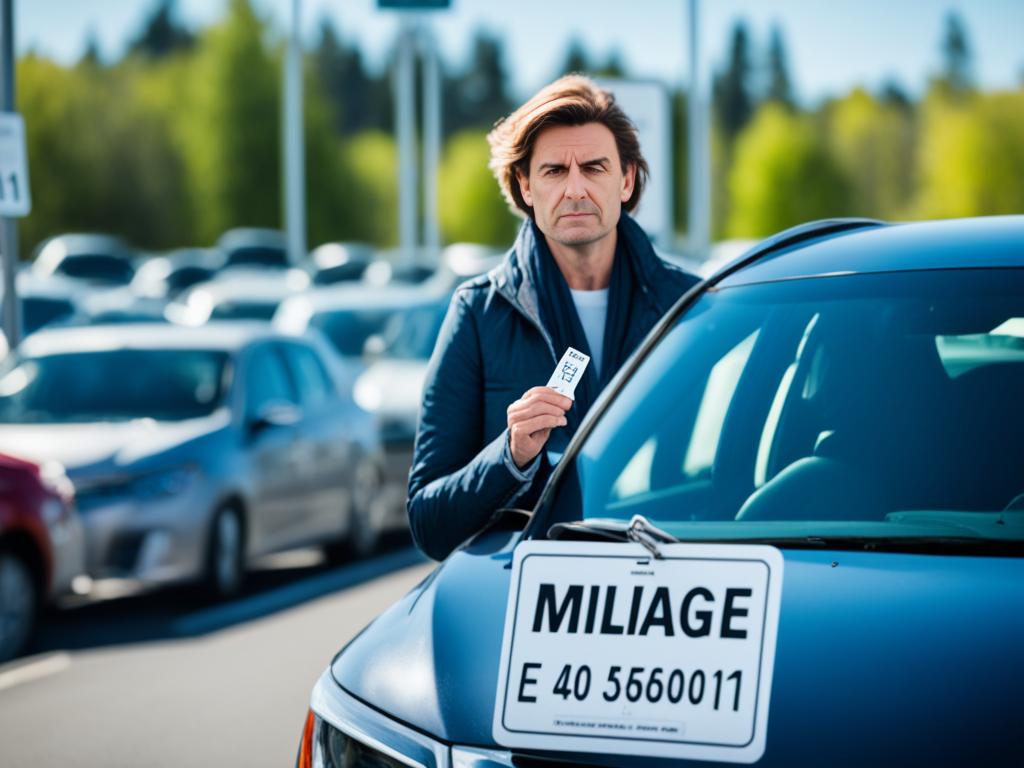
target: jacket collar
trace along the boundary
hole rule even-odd
[[[501,263],[489,272],[488,276],[493,287],[498,293],[532,321],[548,336],[540,321],[535,277],[530,273],[527,255],[536,244],[530,220],[526,220],[520,228],[515,242]],[[644,293],[649,296],[659,314],[663,314],[671,307],[672,301],[661,296],[661,288],[666,282],[659,279],[666,268],[655,252],[645,232],[629,215],[623,212],[618,227],[619,236],[627,239],[634,258],[635,275]]]

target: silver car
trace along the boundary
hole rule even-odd
[[[46,330],[28,338],[0,375],[0,447],[35,459],[60,461],[74,485],[86,533],[88,572],[95,578],[115,576],[156,583],[202,579],[217,597],[238,592],[249,559],[269,552],[319,543],[332,555],[369,552],[383,531],[406,523],[379,501],[383,462],[375,418],[351,401],[351,374],[318,333],[284,336],[262,323],[227,323],[200,328],[139,324]]]

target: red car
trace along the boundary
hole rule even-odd
[[[24,649],[32,634],[40,607],[48,600],[69,590],[74,578],[82,574],[84,565],[83,532],[74,504],[73,487],[58,464],[40,465],[0,453],[0,663],[12,658]]]

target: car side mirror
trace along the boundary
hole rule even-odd
[[[261,407],[257,414],[251,418],[248,425],[249,433],[254,436],[268,429],[291,426],[297,423],[301,417],[301,411],[293,404],[282,402],[270,402]]]

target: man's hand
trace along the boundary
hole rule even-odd
[[[570,399],[547,387],[534,387],[527,391],[521,398],[510,405],[507,410],[507,422],[509,431],[511,455],[518,468],[523,468],[537,456],[547,441],[552,429],[568,424],[565,414],[574,402]]]

